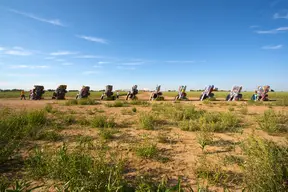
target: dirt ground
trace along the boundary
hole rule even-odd
[[[197,183],[197,179],[195,175],[195,170],[200,158],[203,153],[197,141],[195,132],[191,132],[183,131],[176,126],[165,125],[157,130],[145,130],[139,129],[137,123],[131,124],[131,126],[120,128],[120,132],[116,134],[116,138],[109,143],[109,146],[121,153],[123,157],[128,160],[129,170],[126,176],[132,178],[141,173],[148,173],[155,176],[155,178],[159,179],[167,175],[171,182],[177,182],[178,177],[181,176],[182,180],[185,185],[191,185],[196,188]],[[280,144],[287,144],[288,139],[287,135],[276,135],[272,136],[260,130],[254,129],[258,126],[255,122],[255,117],[260,114],[269,109],[269,106],[259,106],[247,105],[247,101],[231,102],[227,103],[222,99],[206,104],[197,100],[197,98],[190,98],[190,101],[180,101],[184,105],[194,105],[200,109],[204,109],[208,111],[227,111],[232,110],[236,113],[242,106],[247,107],[248,111],[248,115],[239,115],[245,124],[243,133],[214,133],[214,140],[217,144],[209,146],[205,149],[207,156],[211,162],[217,163],[227,155],[242,155],[240,148],[237,144],[253,132],[260,136],[274,141]],[[120,107],[113,107],[107,108],[104,104],[112,101],[101,101],[101,105],[83,105],[67,106],[61,105],[67,101],[57,101],[46,98],[43,100],[37,101],[14,99],[0,99],[0,108],[8,107],[16,110],[25,109],[43,109],[47,104],[51,104],[54,108],[68,115],[72,110],[77,114],[73,114],[80,117],[89,116],[89,112],[96,110],[103,110],[105,115],[114,116],[117,122],[137,122],[137,115],[123,115],[123,109],[130,109],[133,107],[137,107],[137,113],[151,110],[151,107],[138,106]],[[165,163],[158,161],[146,159],[142,159],[136,156],[131,147],[144,137],[148,137],[151,140],[157,143],[157,146],[160,150],[162,155],[170,159]],[[93,136],[97,140],[98,130],[89,127],[81,128],[71,126],[67,129],[61,130],[60,134],[64,136],[64,141],[68,141],[74,136],[81,135]],[[156,138],[160,135],[164,135],[169,139],[170,143],[158,143]],[[224,169],[239,173],[240,167],[233,165],[227,165]],[[288,112],[288,107],[283,107],[273,106],[273,110],[278,111],[283,111]],[[148,100],[150,94],[148,93],[138,95],[139,100]],[[54,143],[42,143],[46,145],[59,146],[64,142],[63,141]],[[172,103],[174,98],[172,97],[165,97],[165,102]],[[211,190],[219,191],[224,189],[213,186]],[[241,188],[234,187],[235,191],[241,191]],[[123,95],[119,100],[125,100]],[[153,101],[153,103],[159,103],[162,101]]]

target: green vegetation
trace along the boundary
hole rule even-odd
[[[67,100],[64,105],[68,106],[75,105],[93,105],[100,104],[100,103],[95,101],[95,100],[88,98],[86,99],[82,99],[76,100],[78,99]]]
[[[241,131],[241,126],[240,121],[237,117],[237,116],[229,112],[227,113],[220,112],[216,112],[210,113],[211,112],[206,112],[197,119],[193,120],[181,121],[179,122],[179,126],[182,130],[189,131],[198,131],[203,129],[208,130],[212,132],[237,132]]]
[[[64,145],[55,152],[36,148],[30,156],[26,163],[28,168],[29,174],[35,178],[40,178],[56,179],[68,184],[66,190],[69,191],[116,191],[125,188],[125,182],[123,179],[123,162],[121,161],[118,162],[113,160],[113,158],[105,158],[105,151],[101,151],[97,156],[93,156],[86,150],[82,148],[76,149],[69,152],[69,151],[66,145]]]
[[[0,184],[0,191],[47,191],[51,190],[60,191],[131,191],[144,192],[193,191],[189,184],[191,179],[198,178],[192,186],[194,190],[202,191],[209,191],[208,186],[217,191],[288,191],[288,151],[286,139],[288,130],[288,115],[284,104],[277,107],[277,102],[254,102],[253,105],[264,105],[258,107],[252,106],[240,105],[236,102],[232,103],[223,102],[222,110],[227,112],[212,111],[218,107],[214,102],[208,102],[215,107],[203,106],[196,107],[187,102],[156,102],[150,103],[137,100],[128,102],[119,100],[105,103],[109,103],[114,107],[123,107],[119,109],[111,109],[104,106],[86,106],[96,101],[89,100],[69,100],[62,102],[43,105],[43,110],[14,110],[6,108],[0,108],[0,165],[1,169]],[[260,137],[246,135],[256,127],[273,135],[268,136],[261,131],[257,131]],[[173,173],[184,171],[178,182],[167,178],[178,178]],[[248,106],[250,113],[257,110],[257,116],[243,116],[248,114]],[[261,109],[266,108],[272,106],[275,111],[270,109],[262,113]],[[247,129],[243,135],[238,134]],[[200,108],[210,108],[206,111]],[[261,137],[271,139],[266,140]],[[196,161],[196,166],[192,165]]]
[[[93,117],[92,121],[91,119],[91,126],[95,128],[113,128],[117,125],[116,124],[113,118],[107,118],[107,117],[103,115],[100,115],[98,116]]]
[[[135,150],[137,155],[137,156],[145,158],[149,158],[150,159],[155,158],[158,154],[158,150],[157,145],[152,143],[146,142],[139,144],[139,146],[137,146]]]
[[[155,114],[145,113],[143,113],[139,115],[139,120],[138,118],[140,128],[148,130],[154,130],[156,127],[156,121]]]
[[[106,106],[109,107],[127,107],[128,105],[128,103],[126,102],[124,102],[117,100],[115,101],[113,102],[115,103],[107,103]]]
[[[261,129],[269,133],[286,132],[288,132],[288,114],[284,112],[281,112],[277,113],[272,110],[268,110],[264,112],[264,114],[260,117],[258,119],[258,124],[260,128]]]
[[[38,131],[37,127],[41,127],[48,123],[47,118],[45,112],[41,110],[28,112],[26,111],[22,111],[16,112],[5,108],[0,110],[0,163],[7,161],[11,157],[16,154],[18,149],[25,143],[27,138],[35,137]]]
[[[244,181],[247,191],[274,191],[281,192],[287,191],[288,187],[287,183],[288,175],[288,147],[279,147],[273,142],[262,139],[252,136],[251,136],[242,144],[242,149],[245,155],[245,163],[243,164],[244,170]]]

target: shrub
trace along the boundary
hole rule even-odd
[[[54,131],[45,131],[40,132],[37,136],[37,139],[41,140],[54,141],[58,141],[62,139],[62,136],[57,133]]]
[[[202,113],[204,114],[197,118],[199,119],[192,120],[194,119],[179,122],[178,124],[181,129],[187,131],[198,131],[203,129],[208,130],[211,132],[239,132],[241,127],[240,121],[237,117],[237,116],[231,113],[219,113],[213,112],[215,113],[206,112],[208,113]]]
[[[77,139],[76,140],[76,141],[79,145],[81,147],[88,147],[88,149],[90,149],[94,146],[93,143],[93,137],[89,136],[78,135]]]
[[[199,119],[201,126],[206,126],[210,127],[206,129],[213,130],[216,132],[238,132],[240,127],[241,127],[240,121],[237,117],[237,116],[233,114],[228,112],[229,113],[206,113]]]
[[[81,105],[91,105],[100,104],[97,102],[96,104],[95,100],[88,98],[84,99],[82,99],[78,100],[78,104]]]
[[[273,142],[262,139],[252,136],[250,136],[242,145],[242,150],[246,156],[244,166],[244,182],[246,186],[246,191],[277,191],[281,192],[287,191],[288,187],[287,185],[288,173],[288,147],[279,147]]]
[[[47,123],[46,113],[43,111],[34,111],[28,112],[24,111],[16,112],[6,109],[1,109],[0,112],[1,116],[0,117],[0,164],[6,161],[15,154],[20,147],[21,144],[27,140],[27,137],[35,136],[40,129]]]
[[[233,107],[229,107],[228,110],[231,112],[235,110]]]
[[[51,104],[46,104],[44,110],[49,113],[52,113],[53,112],[53,108]]]
[[[154,130],[156,125],[156,122],[155,115],[147,113],[142,113],[141,115],[140,113],[139,119],[138,119],[140,127],[143,129],[150,130]]]
[[[91,121],[91,126],[95,128],[113,128],[117,125],[116,124],[113,118],[108,119],[106,116],[102,115],[98,116],[95,116]]]
[[[246,107],[242,107],[239,111],[241,114],[246,115],[248,114],[248,108]]]
[[[283,112],[279,112],[278,114],[272,110],[268,110],[264,112],[264,114],[259,118],[258,119],[258,124],[260,128],[261,129],[269,133],[286,132],[288,132],[288,116],[287,114]]]
[[[207,160],[205,155],[200,158],[198,165],[196,169],[196,174],[198,178],[206,179],[209,183],[218,185],[227,186],[227,184],[231,185],[233,182],[234,184],[236,183],[243,180],[242,179],[241,176],[236,174],[232,172],[228,172],[222,169],[221,165],[219,164],[214,164],[210,162]]]
[[[164,97],[162,96],[158,97],[154,100],[159,101],[164,101]]]
[[[66,115],[62,117],[62,120],[65,125],[71,125],[76,123],[76,118],[72,115]]]
[[[47,121],[47,118],[44,111],[40,110],[38,111],[32,111],[28,113],[27,114],[26,119],[27,117],[28,123],[29,125],[34,126],[44,125]]]
[[[115,101],[113,102],[115,103],[110,104],[112,103],[107,103],[106,106],[109,107],[123,107],[128,106],[128,103],[126,102],[124,102],[117,100]]]
[[[124,115],[133,115],[134,114],[133,111],[126,108],[125,108],[121,110],[121,114]]]
[[[156,144],[148,143],[150,142],[146,142],[141,144],[136,148],[136,152],[137,156],[145,158],[147,158],[151,159],[156,157],[158,153],[158,149]]]
[[[78,100],[74,99],[72,100],[67,100],[65,103],[66,106],[77,105],[78,105]]]
[[[136,113],[137,111],[137,110],[134,106],[132,109],[132,112]]]
[[[288,106],[288,98],[286,95],[285,97],[277,99],[277,102],[276,100],[275,105],[280,106]]]
[[[192,120],[184,120],[186,121],[182,121],[178,123],[178,124],[181,129],[181,130],[188,131],[199,131],[201,127],[201,126],[198,121]]]
[[[121,190],[125,191],[125,182],[123,179],[123,164],[121,160],[117,161],[111,158],[107,158],[106,154],[100,153],[96,156],[91,156],[87,151],[82,148],[74,150],[68,153],[68,149],[64,144],[60,149],[55,152],[36,150],[31,154],[27,161],[27,167],[30,175],[36,178],[43,177],[60,181],[67,183],[67,191],[116,191]]]
[[[115,133],[116,133],[118,132],[114,129],[110,129],[104,128],[105,129],[101,129],[99,134],[101,138],[106,139],[104,140],[108,140],[113,139]]]
[[[136,105],[149,106],[150,103],[146,102],[148,101],[133,100],[129,102],[131,105]]]
[[[201,147],[202,151],[203,151],[206,145],[210,145],[213,141],[213,133],[212,133],[207,130],[202,130],[198,132],[197,135],[197,141]]]

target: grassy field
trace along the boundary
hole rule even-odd
[[[113,101],[96,101],[92,98],[84,100],[69,100],[56,102],[49,100],[23,102],[15,99],[0,99],[0,191],[57,191],[99,191],[142,192],[197,191],[201,192],[214,191],[288,191],[288,108],[284,106],[276,106],[263,104],[251,105],[247,102],[226,102],[222,101],[214,102],[189,102],[175,103],[169,102],[125,101],[121,100]]]

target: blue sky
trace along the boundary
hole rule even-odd
[[[269,84],[276,90],[288,90],[288,0],[280,0],[168,0],[48,0],[0,0],[0,88],[18,88],[29,89],[35,84],[42,84],[47,88],[55,88],[59,84],[67,84],[69,89],[79,89],[83,85],[90,85],[92,89],[103,89],[106,84],[113,84],[115,89],[129,88],[134,84],[138,84],[140,89],[145,88],[154,89],[157,84],[161,84],[163,89],[176,89],[180,85],[187,85],[189,89],[199,89],[208,84],[213,84],[220,89],[229,89],[233,84],[243,85],[245,91],[254,89],[259,85]]]

